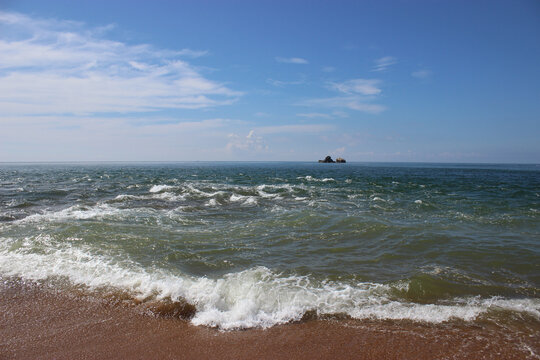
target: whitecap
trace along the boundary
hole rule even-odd
[[[229,200],[232,202],[238,202],[243,200],[247,198],[246,196],[236,194],[232,194]]]
[[[137,196],[126,194],[121,194],[117,196],[112,200],[119,201],[121,201],[135,199],[140,198]]]
[[[243,205],[256,205],[258,204],[257,199],[253,196],[251,196],[247,198],[243,203]]]
[[[129,210],[115,208],[110,206],[107,204],[99,204],[88,208],[83,206],[77,205],[58,211],[47,211],[43,213],[30,215],[17,221],[16,223],[38,222],[45,221],[61,221],[69,219],[84,220],[95,218],[100,218],[118,215]]]
[[[173,189],[174,187],[170,185],[153,185],[149,190],[149,192],[154,193],[160,192],[164,190],[166,190]]]
[[[210,199],[209,201],[205,203],[205,206],[212,207],[218,206],[218,203],[216,199]]]
[[[163,193],[159,193],[152,196],[152,198],[170,201],[174,201],[185,200],[185,196],[184,194],[180,195],[177,195],[173,193],[169,192],[161,192]]]
[[[297,179],[305,179],[306,181],[323,182],[335,181],[335,179],[333,178],[325,178],[321,179],[315,178],[309,175],[308,175],[304,177],[297,177]]]

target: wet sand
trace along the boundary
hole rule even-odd
[[[460,323],[434,325],[394,321],[312,320],[264,329],[223,332],[215,329],[194,326],[185,320],[164,316],[150,316],[139,306],[114,305],[104,299],[70,292],[59,292],[45,286],[2,279],[0,285],[0,359],[336,359],[535,359],[540,352],[540,336],[533,331],[516,334],[491,324],[475,325]]]

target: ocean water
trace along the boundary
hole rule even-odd
[[[536,326],[540,325],[540,165],[515,165],[250,163],[132,163],[124,164],[0,164],[0,277],[42,281],[60,289],[86,288],[99,294],[122,293],[137,301],[185,301],[197,308],[191,323],[229,329],[271,326],[299,320],[308,314],[320,317],[349,317],[359,319],[400,319],[433,323],[452,321],[514,323]]]

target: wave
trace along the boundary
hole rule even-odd
[[[163,185],[155,185],[151,187],[148,193],[136,194],[120,194],[105,202],[110,204],[134,201],[158,200],[174,202],[189,202],[190,206],[214,207],[229,204],[238,204],[244,206],[258,206],[260,201],[271,201],[280,202],[284,200],[304,200],[312,198],[313,189],[301,184],[296,185],[286,184],[263,184],[254,186],[242,185],[218,184],[213,184],[198,182],[186,182],[179,186]]]
[[[386,284],[363,282],[349,284],[337,281],[317,281],[308,276],[286,275],[261,266],[226,274],[219,278],[198,277],[154,267],[146,268],[126,258],[118,259],[109,256],[93,254],[90,248],[54,244],[54,239],[47,235],[41,235],[36,238],[27,238],[21,243],[9,238],[0,238],[0,274],[4,276],[17,276],[28,280],[65,279],[70,284],[79,286],[83,285],[96,290],[110,288],[127,292],[140,301],[175,301],[191,303],[196,309],[191,320],[193,324],[229,329],[260,327],[264,328],[302,319],[306,313],[314,313],[320,316],[341,314],[358,319],[380,319],[407,320],[438,323],[454,320],[473,321],[490,312],[509,311],[528,314],[540,320],[540,298],[509,299],[496,297],[484,298],[476,297],[452,299],[443,303],[431,304],[414,303],[399,299],[398,294],[408,289],[409,282],[402,281]],[[41,250],[34,250],[38,244]]]
[[[118,217],[120,214],[131,211],[129,210],[121,209],[113,207],[107,204],[98,204],[91,207],[87,207],[79,205],[72,206],[68,208],[57,211],[48,211],[38,214],[33,214],[16,221],[16,223],[43,222],[41,221],[61,221],[69,219],[81,220],[96,219],[102,219],[108,217]]]
[[[149,190],[149,192],[153,193],[157,193],[163,191],[163,190],[167,190],[174,189],[174,186],[166,185],[153,185]]]
[[[318,182],[328,182],[335,181],[335,179],[333,178],[323,178],[321,179],[313,177],[309,175],[305,176],[301,176],[296,178],[299,179],[303,179],[307,181]]]

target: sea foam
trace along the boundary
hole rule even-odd
[[[527,313],[540,319],[540,299],[471,298],[457,299],[445,304],[422,304],[396,300],[392,294],[397,290],[406,290],[408,283],[403,281],[391,284],[363,283],[347,284],[335,281],[315,281],[308,276],[286,275],[261,266],[227,274],[217,279],[198,277],[157,268],[146,269],[126,258],[120,260],[102,255],[95,255],[88,249],[63,245],[53,246],[55,240],[46,234],[34,239],[28,238],[14,250],[14,239],[0,237],[0,274],[7,276],[17,276],[32,280],[59,278],[67,279],[71,284],[84,285],[94,289],[113,288],[129,292],[135,297],[142,299],[183,299],[196,306],[197,311],[191,320],[193,324],[229,329],[267,327],[299,320],[308,311],[313,311],[320,315],[343,314],[359,319],[403,319],[435,323],[458,319],[470,321],[491,310],[507,310]],[[38,241],[47,251],[34,251]]]

